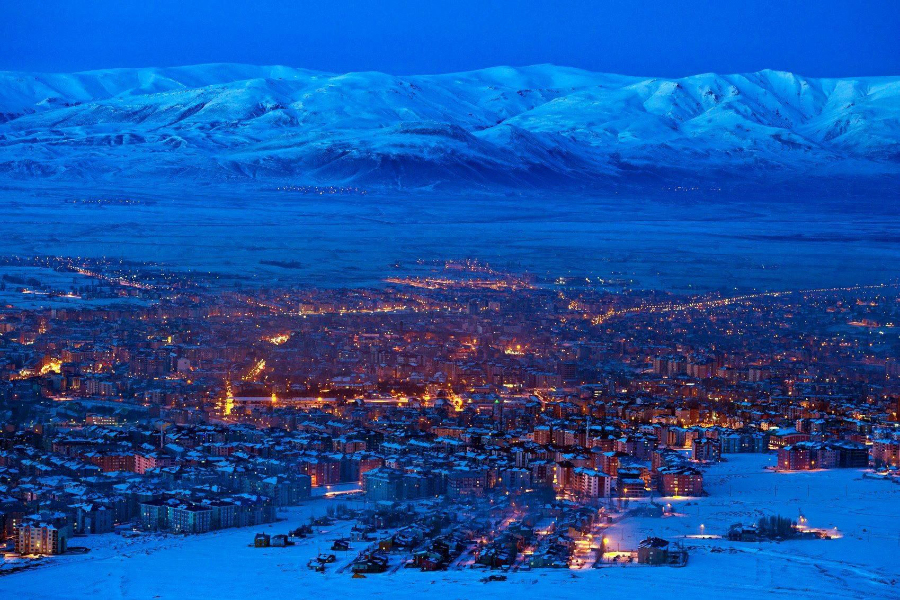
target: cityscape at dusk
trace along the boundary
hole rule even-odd
[[[892,2],[722,2],[552,3],[493,1],[439,7],[403,1],[130,3],[94,2],[11,3],[0,32],[0,590],[10,598],[45,599],[446,598],[665,600],[674,596],[798,600],[900,598],[900,95],[900,9]]]

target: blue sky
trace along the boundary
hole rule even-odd
[[[448,72],[498,65],[553,63],[595,70],[640,75],[678,76],[702,72],[739,72],[770,68],[788,70],[812,76],[900,75],[900,0],[718,0],[549,1],[449,0],[336,0],[324,1],[225,0],[0,0],[0,70],[68,71],[110,67],[163,66],[209,62],[237,62],[286,65],[339,72],[355,70],[378,70],[396,74]]]

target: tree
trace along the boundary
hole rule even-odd
[[[778,515],[759,518],[757,525],[760,536],[766,538],[789,538],[796,535],[796,523],[790,519],[786,517]]]

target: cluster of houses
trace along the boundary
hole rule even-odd
[[[311,496],[311,476],[291,470],[287,465],[239,450],[223,456],[211,450],[208,444],[191,442],[204,439],[214,428],[200,428],[179,436],[179,442],[191,444],[187,448],[173,442],[153,445],[141,430],[95,425],[75,430],[46,428],[42,431],[19,431],[0,434],[0,525],[5,538],[15,540],[17,550],[24,553],[51,554],[64,552],[70,536],[137,529],[183,533],[201,533],[222,528],[248,526],[275,520],[277,507],[295,505]]]
[[[466,499],[550,489],[557,497],[594,505],[606,499],[658,496],[698,496],[703,494],[703,468],[736,452],[758,452],[778,448],[779,468],[790,470],[868,466],[869,460],[889,466],[895,464],[900,442],[889,434],[879,437],[870,448],[851,435],[837,438],[829,423],[797,422],[802,426],[768,430],[676,425],[663,422],[633,425],[619,419],[595,423],[580,404],[537,398],[512,400],[487,396],[483,402],[457,413],[448,407],[411,407],[403,404],[367,406],[358,402],[306,410],[297,416],[292,430],[267,430],[241,425],[173,425],[160,421],[136,425],[100,424],[7,431],[0,436],[0,515],[7,538],[13,538],[16,526],[39,522],[59,529],[58,539],[73,534],[107,533],[121,526],[157,531],[197,533],[228,527],[250,526],[274,520],[277,507],[295,505],[310,497],[312,487],[352,482],[361,483],[370,500],[394,502],[439,497]],[[509,427],[545,414],[549,417],[531,430]]]

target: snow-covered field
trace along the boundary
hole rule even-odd
[[[665,201],[640,198],[556,196],[511,197],[503,196],[300,196],[255,191],[194,189],[189,192],[158,190],[154,193],[120,191],[116,196],[148,198],[147,204],[103,207],[64,202],[74,197],[105,195],[60,187],[39,191],[0,191],[5,216],[0,221],[0,254],[107,257],[162,262],[176,269],[211,271],[243,280],[342,287],[375,285],[386,277],[411,273],[418,260],[435,261],[476,258],[496,266],[554,277],[571,275],[634,280],[637,286],[680,290],[744,288],[794,289],[880,283],[895,275],[900,253],[900,219],[893,204],[841,206],[816,205],[776,200],[748,204],[732,197],[709,202],[682,197]]]
[[[351,526],[342,522],[292,548],[250,548],[255,531],[281,533],[325,511],[328,503],[348,500],[319,498],[289,512],[289,520],[260,528],[236,529],[194,537],[157,537],[129,541],[114,535],[79,538],[75,543],[89,542],[93,549],[89,554],[57,558],[39,568],[0,578],[0,593],[22,599],[182,598],[227,600],[257,597],[341,597],[394,598],[438,597],[448,600],[466,600],[484,595],[491,597],[581,599],[594,596],[610,598],[743,598],[827,599],[838,598],[895,599],[900,595],[900,486],[863,477],[861,471],[845,470],[785,474],[764,471],[762,467],[774,463],[774,456],[746,455],[712,467],[707,474],[708,497],[697,499],[668,499],[677,515],[658,518],[626,518],[607,530],[613,547],[629,548],[649,534],[684,542],[691,552],[687,567],[609,566],[600,569],[515,572],[505,582],[481,583],[484,571],[466,570],[430,574],[408,569],[358,580],[337,571],[361,549],[358,543],[324,575],[311,572],[305,564]],[[812,528],[837,528],[838,539],[763,543],[741,543],[688,536],[723,534],[734,521],[751,522],[763,514],[780,514],[796,518],[801,512]]]

